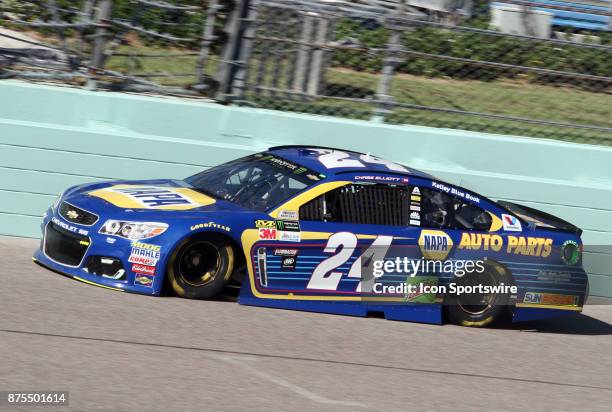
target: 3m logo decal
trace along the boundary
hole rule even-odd
[[[266,228],[260,228],[259,231],[259,238],[265,240],[276,240],[277,235],[277,231],[276,229]]]
[[[452,249],[453,242],[450,236],[443,231],[433,230],[422,230],[418,242],[419,247],[425,259],[442,260],[446,258]]]

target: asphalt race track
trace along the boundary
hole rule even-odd
[[[69,390],[70,405],[49,410],[100,411],[323,411],[436,410],[471,411],[483,409],[521,411],[612,410],[612,306],[589,306],[583,315],[558,320],[486,329],[404,323],[372,318],[357,318],[242,306],[230,301],[192,301],[169,297],[155,298],[112,291],[84,284],[41,268],[30,261],[37,240],[0,237],[1,288],[0,293],[0,390]]]

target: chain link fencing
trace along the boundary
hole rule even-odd
[[[506,34],[489,28],[490,17],[486,12],[469,18],[461,14],[425,13],[401,0],[371,0],[345,1],[301,0],[201,1],[163,2],[159,0],[95,0],[49,2],[2,2],[13,6],[5,25],[32,35],[41,46],[39,50],[0,48],[0,76],[70,82],[92,88],[208,97],[226,103],[399,124],[410,124],[547,138],[612,146],[612,36],[606,31],[578,38],[574,35],[540,38],[535,27],[530,35]],[[528,27],[531,7],[523,3],[515,10]],[[600,16],[609,17],[611,13],[597,10]],[[24,12],[23,3],[33,7]]]
[[[389,123],[422,125],[497,133],[552,138],[583,142],[610,144],[612,136],[612,48],[609,44],[577,43],[559,39],[543,39],[530,36],[505,34],[492,30],[420,20],[408,13],[388,13],[367,14],[344,11],[341,7],[314,5],[309,1],[295,6],[285,2],[264,1],[260,4],[254,29],[252,51],[248,65],[249,73],[239,98],[260,107],[382,121]]]
[[[67,0],[21,1],[3,0],[2,7],[4,29],[0,30],[0,77],[70,83],[95,89],[195,96],[211,96],[215,94],[213,76],[218,63],[219,50],[225,40],[223,29],[232,6],[231,2],[214,0],[204,1],[169,2],[158,0]]]

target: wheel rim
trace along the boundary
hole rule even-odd
[[[200,241],[191,244],[182,251],[178,259],[178,275],[184,282],[192,286],[203,286],[213,281],[218,274],[221,263],[221,255],[219,249],[212,243],[205,241]]]
[[[465,312],[471,315],[481,315],[491,308],[496,299],[497,295],[496,293],[471,293],[469,294],[462,294],[457,296],[457,305]],[[484,286],[493,286],[497,284],[494,276],[488,271],[478,274],[473,272],[470,277],[463,280],[464,281],[459,283],[463,286],[475,286],[481,284]]]

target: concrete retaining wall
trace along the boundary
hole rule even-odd
[[[560,216],[584,229],[585,264],[590,275],[592,295],[612,297],[612,190],[612,149],[539,139],[492,135],[433,128],[385,125],[377,123],[228,106],[181,99],[87,91],[77,89],[3,81],[0,85],[0,234],[39,237],[39,218],[58,193],[70,185],[102,179],[185,177],[207,167],[278,144],[311,144],[353,149],[373,154],[420,169],[493,198],[518,202]]]

